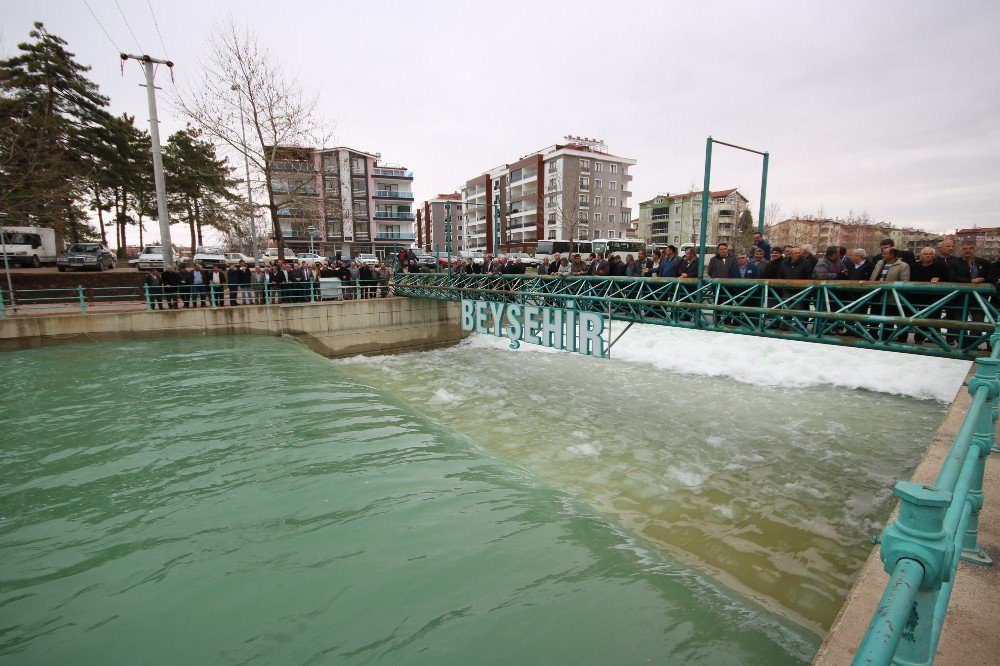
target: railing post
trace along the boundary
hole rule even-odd
[[[996,358],[1000,357],[1000,326],[998,326],[994,333],[990,337],[991,358]],[[996,429],[998,418],[1000,418],[1000,400],[995,400],[993,404],[992,415],[993,432]],[[993,453],[1000,453],[1000,449],[995,440],[990,452]],[[1000,375],[997,379],[1000,380]]]
[[[209,282],[208,287],[209,285],[210,307],[214,309],[217,307],[216,300],[216,291],[214,282]]]
[[[264,301],[265,305],[271,305],[270,292],[270,282],[266,280],[263,284],[264,290]]]
[[[0,319],[5,319],[7,315],[6,316],[6,312],[5,293],[3,289],[0,289]]]
[[[952,492],[933,489],[914,482],[901,481],[895,485],[894,494],[900,499],[899,512],[895,521],[883,530],[880,553],[886,572],[892,575],[901,559],[909,559],[918,562],[923,567],[923,577],[895,655],[898,662],[910,664],[930,664],[933,641],[934,613],[942,583],[951,578],[949,564],[953,560],[954,546],[944,530],[944,519],[952,498]],[[892,659],[891,653],[885,663]]]
[[[147,284],[143,286],[147,312],[148,311],[152,310],[152,306],[150,294],[150,285]]]
[[[78,296],[79,302],[81,310],[81,314],[86,314],[86,310],[85,293],[84,288],[81,284],[77,286]]]
[[[971,507],[971,511],[966,531],[962,537],[962,546],[961,559],[982,566],[989,566],[993,564],[993,559],[978,543],[978,526],[980,512],[983,506],[983,487],[986,459],[996,443],[994,413],[1000,388],[1000,360],[989,358],[975,360],[975,373],[969,382],[969,390],[974,396],[977,391],[988,391],[988,398],[979,415],[972,438],[972,445],[975,449],[968,454],[977,456],[974,472],[970,481],[968,497]]]

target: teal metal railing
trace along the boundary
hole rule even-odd
[[[994,562],[978,542],[979,515],[983,505],[983,485],[986,457],[997,448],[995,437],[1000,389],[1000,328],[991,337],[992,352],[989,357],[976,359],[974,376],[967,382],[972,401],[934,484],[930,486],[905,481],[897,482],[894,491],[900,502],[897,518],[884,529],[880,538],[880,556],[890,580],[853,661],[854,665],[933,664],[960,560],[987,567]]]
[[[18,315],[35,315],[77,313],[83,314],[110,310],[167,309],[202,306],[215,308],[235,304],[262,304],[266,305],[309,302],[338,299],[352,299],[394,294],[393,285],[375,282],[366,285],[356,280],[329,286],[313,281],[275,286],[268,283],[253,285],[235,292],[227,287],[210,284],[203,291],[193,289],[189,286],[171,287],[141,285],[113,287],[87,287],[80,285],[70,288],[32,289],[15,289],[12,297],[7,290],[0,289],[0,319]]]
[[[572,301],[577,309],[602,313],[616,320],[812,342],[963,359],[990,355],[990,338],[998,323],[998,310],[990,300],[996,296],[994,286],[950,283],[903,283],[819,281],[654,279],[621,277],[447,274],[398,274],[395,293],[405,296],[456,301],[464,298],[552,306]]]

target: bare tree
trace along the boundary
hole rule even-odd
[[[589,228],[590,219],[584,220],[581,215],[587,214],[589,219],[589,207],[590,188],[581,188],[581,176],[577,173],[575,178],[564,177],[562,190],[556,194],[556,204],[553,213],[557,229],[561,229],[565,240],[574,240],[579,239],[579,235],[583,227]],[[549,218],[547,213],[546,228],[548,228]]]
[[[258,188],[269,214],[272,232],[278,245],[280,256],[284,256],[284,245],[278,210],[302,208],[305,191],[316,180],[310,156],[307,170],[295,168],[296,177],[285,178],[284,168],[288,163],[282,157],[282,148],[323,148],[329,139],[328,128],[316,114],[319,97],[305,93],[296,79],[285,72],[280,63],[258,40],[255,34],[231,17],[213,27],[208,40],[210,52],[206,61],[202,63],[197,80],[174,99],[175,104],[211,137],[249,159],[252,172],[259,177]],[[240,113],[245,114],[245,137]]]
[[[781,221],[782,211],[779,203],[774,201],[768,203],[765,209],[765,225],[770,227]]]

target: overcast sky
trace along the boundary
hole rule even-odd
[[[374,152],[414,169],[417,200],[457,189],[467,179],[573,134],[604,139],[612,153],[635,159],[632,207],[660,192],[683,192],[702,180],[706,136],[771,152],[767,200],[779,202],[783,213],[840,215],[867,210],[873,219],[942,231],[970,225],[1000,226],[1000,207],[994,201],[1000,179],[1000,2],[983,1],[693,2],[606,1],[473,3],[412,0],[405,2],[216,2],[209,0],[87,0],[112,40],[108,39],[82,0],[4,1],[0,6],[0,53],[9,57],[37,19],[65,40],[111,100],[112,111],[148,120],[141,70],[132,62],[121,76],[118,49],[172,58],[178,83],[192,80],[211,25],[229,12],[251,26],[305,87],[319,92],[324,115],[336,123],[335,142]],[[717,147],[713,170],[712,189],[736,186],[758,206],[760,157]],[[160,113],[163,139],[185,123],[164,101]],[[154,26],[150,4],[159,24],[163,47]],[[170,89],[170,79],[161,74],[157,84]]]

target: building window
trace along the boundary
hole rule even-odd
[[[627,223],[626,224],[631,222],[631,212],[629,211],[625,211],[627,212],[622,213],[622,219],[623,223]]]
[[[676,244],[680,243],[679,239],[679,235],[674,235],[673,239],[673,243]]]
[[[602,205],[602,200],[603,200],[602,196],[598,196],[600,195],[594,197],[594,202],[595,206],[599,206]]]
[[[602,180],[600,179],[595,179],[595,189],[602,189]]]
[[[610,224],[614,224],[615,222],[615,214],[609,214],[608,217],[608,223]]]
[[[588,240],[588,231],[585,229],[581,229],[578,234],[578,238],[581,240]]]
[[[590,185],[590,179],[586,177],[582,177],[580,181],[580,185],[581,189],[589,189]]]
[[[616,207],[617,201],[614,197],[609,197],[608,200],[608,205],[613,208]]]
[[[554,161],[549,163],[548,168],[548,172],[551,173],[556,173],[557,171],[557,162]]]
[[[555,240],[556,238],[556,230],[552,229],[548,231],[548,240]]]
[[[602,214],[600,213],[594,213],[594,222],[597,223],[601,223],[602,221]]]
[[[601,234],[601,230],[595,228],[594,232],[594,236],[593,236],[595,239],[602,238]]]
[[[662,197],[657,197],[654,202],[654,203],[658,204],[662,203]]]
[[[614,174],[618,173],[618,165],[613,163],[609,165],[609,172]]]
[[[584,223],[588,223],[587,222],[589,218],[589,213],[585,212],[580,212],[579,215],[579,220]]]
[[[588,196],[584,194],[579,195],[579,201],[580,205],[588,205],[589,201]],[[599,197],[594,198],[599,200]]]
[[[594,170],[598,172],[601,172],[603,167],[602,163],[594,161]]]
[[[590,167],[590,163],[589,159],[585,159],[581,158],[580,161],[580,165],[581,169],[589,169]]]
[[[681,208],[678,204],[676,207],[675,205],[675,214],[680,214]]]
[[[613,191],[617,191],[617,181],[610,181],[609,184],[609,189]]]
[[[616,238],[616,231],[614,230],[610,230],[609,228],[608,233],[608,239],[612,239]]]

